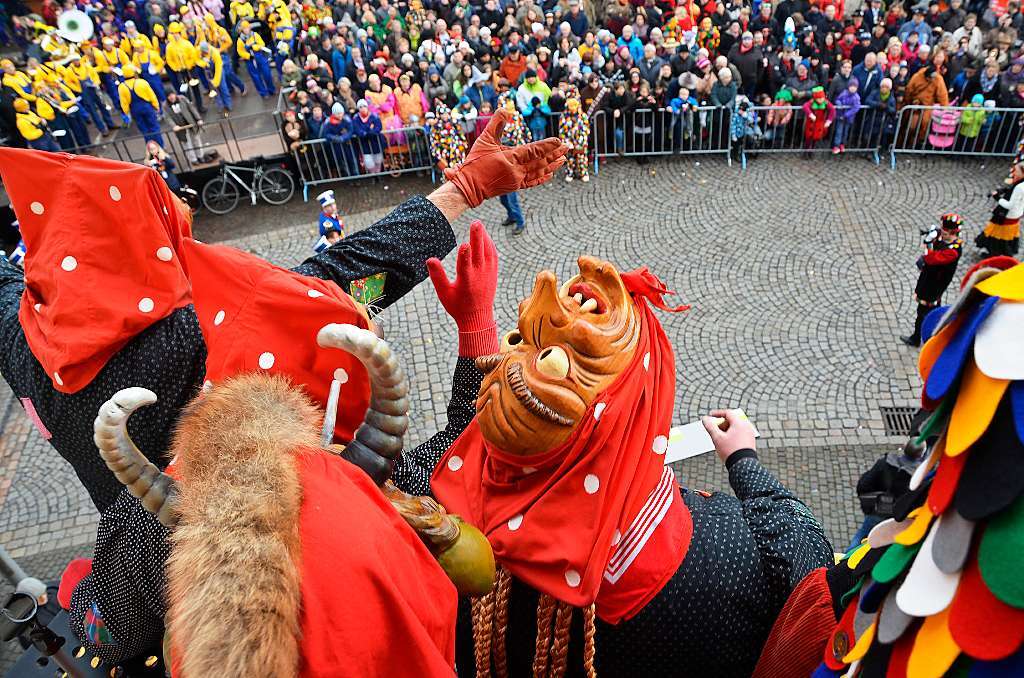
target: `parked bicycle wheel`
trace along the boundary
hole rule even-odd
[[[236,208],[240,195],[239,189],[228,177],[221,175],[208,182],[204,187],[202,193],[202,203],[209,211],[215,214],[227,214]]]
[[[261,196],[269,203],[275,205],[280,205],[289,201],[293,195],[295,187],[292,175],[284,169],[276,168],[267,169],[260,179],[258,189]]]

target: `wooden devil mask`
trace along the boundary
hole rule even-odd
[[[479,358],[476,364],[486,373],[477,400],[478,421],[482,435],[488,442],[509,454],[532,455],[554,448],[567,440],[594,399],[611,384],[631,362],[636,348],[640,328],[635,305],[617,269],[609,263],[587,255],[578,259],[580,273],[559,286],[556,276],[550,271],[539,272],[531,296],[519,304],[518,328],[503,336],[501,353]]]

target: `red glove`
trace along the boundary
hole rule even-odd
[[[440,301],[448,313],[456,322],[459,332],[459,356],[473,358],[497,352],[499,347],[493,310],[497,281],[498,263],[496,248],[481,222],[477,220],[471,224],[469,242],[459,246],[456,267],[456,280],[450,281],[440,261],[436,258],[429,259],[426,263],[429,275]]]
[[[478,207],[484,200],[541,184],[549,180],[565,161],[566,147],[555,137],[517,147],[507,147],[500,143],[504,128],[511,115],[507,110],[501,109],[494,115],[482,134],[473,145],[466,160],[456,169],[448,167],[444,171],[445,178],[457,186],[471,207]]]
[[[82,579],[91,573],[92,569],[92,559],[78,558],[71,561],[67,566],[61,576],[57,597],[59,603],[63,609],[69,610],[74,590]]]

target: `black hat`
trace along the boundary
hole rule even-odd
[[[690,46],[685,43],[681,43],[677,48],[677,53],[689,53],[690,51]]]
[[[537,76],[537,71],[531,68],[530,68],[526,70],[524,74],[524,78],[538,77]]]

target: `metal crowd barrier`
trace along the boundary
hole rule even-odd
[[[591,120],[591,147],[596,159],[605,159],[618,156],[629,157],[706,154],[721,154],[731,165],[729,130],[730,112],[725,108],[698,107],[677,113],[669,109],[640,109],[620,112],[617,116],[615,111],[605,110],[596,111]]]
[[[191,129],[183,131],[181,139],[171,128],[161,130],[165,152],[173,157],[177,166],[177,172],[186,172],[212,165],[201,161],[204,156],[215,150],[219,155],[217,161],[240,162],[256,157],[285,154],[288,150],[282,138],[277,114],[271,110],[247,115],[218,118],[206,122],[199,128],[198,135]],[[143,163],[146,153],[146,141],[143,135],[115,137],[86,146],[75,146],[70,152],[91,155],[128,162]]]
[[[748,116],[752,116],[756,122],[749,126],[747,135],[731,134],[732,143],[743,168],[747,166],[747,156],[763,153],[812,153],[825,151],[830,152],[837,141],[836,134],[840,123],[846,127],[845,153],[871,154],[876,165],[880,163],[880,151],[891,142],[896,123],[895,116],[880,110],[862,107],[850,124],[840,119],[845,108],[836,107],[833,123],[826,130],[823,138],[814,142],[806,139],[807,125],[811,122],[800,106],[751,106],[748,110]]]
[[[303,187],[303,199],[308,200],[309,187],[314,185],[390,174],[396,176],[409,172],[430,171],[434,165],[430,150],[427,130],[422,127],[409,127],[393,130],[385,130],[381,134],[363,138],[354,137],[344,142],[333,142],[323,139],[303,141],[293,149],[293,154]]]
[[[909,105],[900,110],[893,139],[891,165],[895,170],[897,154],[919,154],[961,156],[1014,157],[1020,139],[1024,120],[1024,109],[950,106],[945,107]]]

